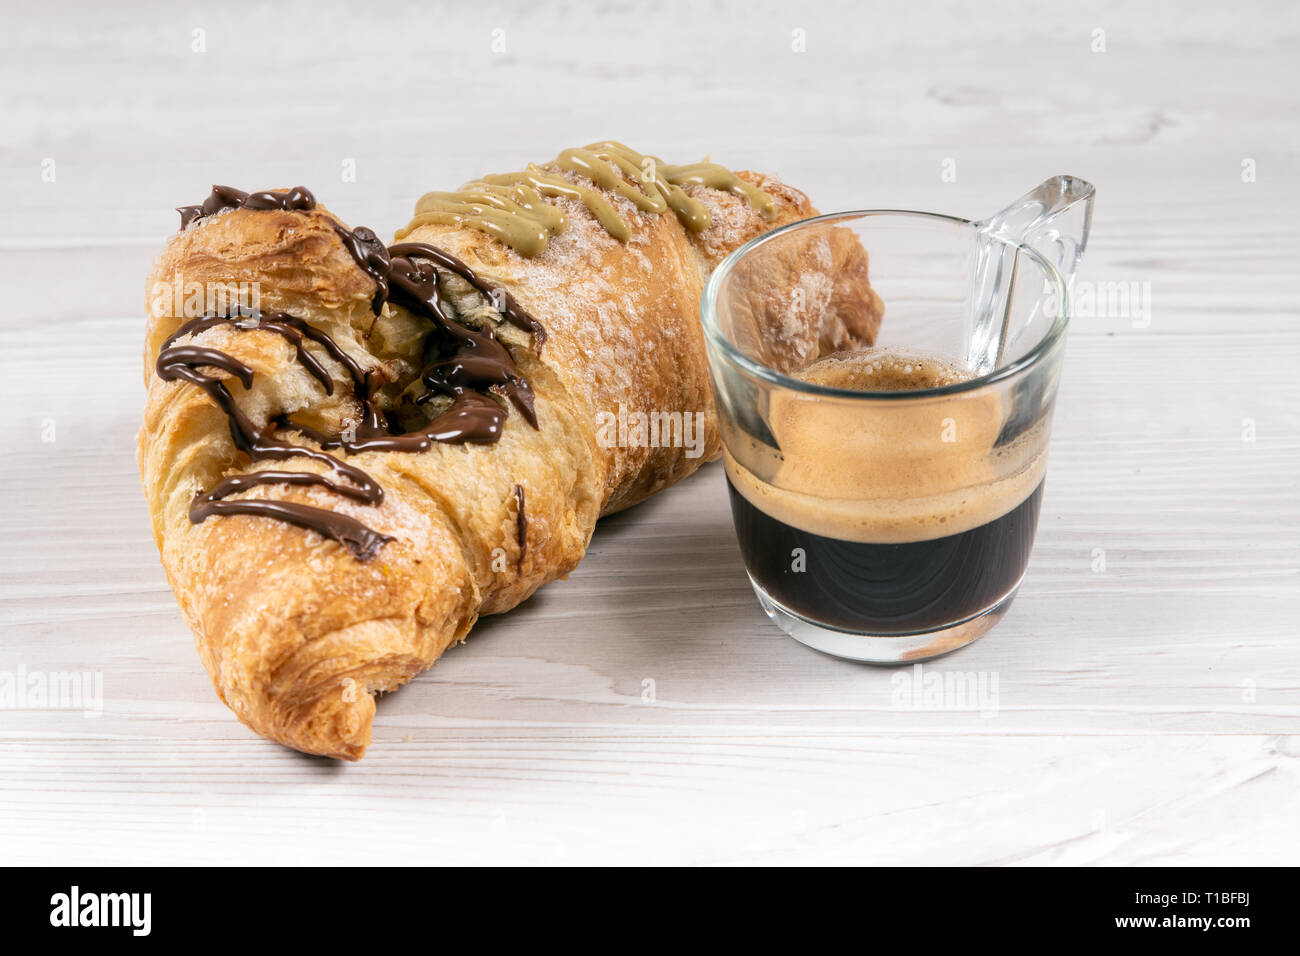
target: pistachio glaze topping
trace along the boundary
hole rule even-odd
[[[565,171],[628,200],[640,211],[659,214],[671,209],[685,227],[696,233],[707,228],[711,219],[705,205],[687,195],[682,186],[697,184],[741,195],[767,219],[776,214],[772,197],[718,164],[707,162],[670,166],[657,158],[638,153],[621,143],[606,141],[564,151],[546,168],[531,164],[522,172],[486,176],[466,184],[457,192],[428,192],[418,201],[412,221],[396,235],[400,240],[421,225],[437,223],[471,227],[493,236],[527,258],[543,253],[550,239],[564,230],[567,224],[564,213],[545,199],[564,198],[581,201],[611,236],[624,243],[632,236],[632,227],[602,192],[560,175]]]
[[[495,303],[504,321],[532,333],[538,349],[545,338],[545,329],[502,289],[494,288],[456,257],[424,243],[402,243],[386,249],[364,226],[351,231],[336,223],[336,232],[357,263],[376,281],[375,312],[388,300],[431,322],[420,381],[425,389],[412,400],[417,407],[441,398],[451,403],[424,425],[404,430],[400,415],[380,407],[379,390],[388,380],[382,369],[365,369],[327,333],[285,312],[203,316],[183,324],[165,341],[155,364],[160,378],[196,384],[225,413],[236,448],[254,461],[304,457],[325,467],[325,473],[270,470],[233,475],[196,494],[189,511],[194,524],[212,515],[240,514],[270,517],[306,527],[338,542],[360,560],[369,560],[391,539],[345,514],[291,502],[268,499],[233,499],[229,496],[268,484],[316,485],[366,505],[379,505],[384,492],[370,475],[328,453],[339,449],[348,455],[372,451],[420,452],[435,443],[492,443],[500,439],[507,410],[492,394],[506,398],[534,428],[538,427],[532,390],[489,325],[475,327],[454,317],[440,294],[438,268],[457,274]],[[359,412],[356,422],[339,435],[316,429],[281,415],[258,427],[241,409],[223,379],[202,370],[215,368],[239,380],[245,389],[252,387],[254,370],[224,351],[178,342],[220,325],[240,331],[263,330],[279,335],[294,346],[296,361],[332,396],[336,383],[321,356],[306,348],[312,342],[342,370]],[[300,188],[284,193],[250,194],[216,186],[204,205],[182,208],[182,226],[225,208],[314,210],[311,193]],[[319,448],[295,444],[276,433],[302,434]],[[526,532],[521,488],[517,487],[522,538]]]

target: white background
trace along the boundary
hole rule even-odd
[[[5,446],[0,458],[0,672],[86,670],[103,674],[104,713],[0,709],[0,854],[6,862],[522,862],[1295,863],[1300,842],[1300,420],[1297,211],[1300,20],[1294,3],[1045,5],[687,4],[642,10],[633,5],[367,4],[7,4],[0,16],[0,392]],[[601,526],[579,571],[475,634],[407,688],[381,702],[371,754],[357,766],[304,757],[256,738],[217,702],[157,562],[135,470],[144,280],[151,257],[178,223],[172,206],[200,201],[214,181],[253,189],[305,183],[346,220],[391,233],[421,193],[610,137],[678,162],[701,158],[778,173],[825,209],[891,206],[984,216],[1052,173],[1074,173],[1098,185],[1094,231],[1081,281],[1150,283],[1151,314],[1080,317],[1072,328],[1036,552],[1016,606],[992,635],[925,670],[997,677],[996,713],[899,707],[896,691],[915,674],[857,666],[804,650],[765,621],[743,576],[718,467]]]

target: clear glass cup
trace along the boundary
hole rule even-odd
[[[822,216],[779,228],[746,244],[722,263],[707,282],[701,307],[735,525],[747,571],[764,611],[791,636],[822,652],[875,664],[923,660],[969,644],[1005,615],[1026,571],[1041,502],[1050,426],[1069,318],[1069,289],[1090,228],[1093,187],[1073,177],[1055,177],[984,222],[913,211],[863,210]],[[875,346],[837,351],[824,343],[801,354],[792,345],[782,310],[843,308],[827,298],[826,243],[845,243],[845,229],[857,237],[869,258],[870,284],[885,306]],[[921,369],[940,374],[929,387],[897,389],[896,371],[910,384]]]

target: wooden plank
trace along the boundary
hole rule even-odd
[[[8,860],[52,865],[134,861],[153,864],[295,863],[345,865],[380,846],[387,864],[599,863],[610,864],[806,862],[896,864],[1082,863],[1086,864],[1287,863],[1297,835],[1296,753],[1275,739],[1244,736],[1057,737],[1050,740],[948,736],[926,739],[858,735],[723,735],[703,729],[671,738],[636,734],[446,732],[435,743],[393,742],[358,769],[286,754],[261,741],[243,749],[210,740],[161,749],[151,741],[52,741],[41,749],[0,744],[7,772],[0,786],[0,811],[16,839],[6,844]]]

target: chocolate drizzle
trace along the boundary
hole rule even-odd
[[[335,222],[334,227],[336,233],[360,268],[368,274],[376,284],[376,291],[372,299],[372,310],[377,317],[389,295],[389,284],[388,279],[390,263],[389,251],[372,230],[366,227],[358,227],[350,230]]]
[[[311,529],[336,540],[362,561],[371,558],[389,538],[344,514],[291,502],[257,499],[226,500],[227,496],[261,484],[282,483],[320,486],[368,505],[380,504],[384,492],[368,474],[325,453],[274,438],[274,421],[260,428],[241,410],[223,381],[201,371],[203,367],[218,368],[235,376],[247,389],[252,386],[254,371],[236,358],[218,350],[190,345],[173,345],[176,340],[233,319],[208,315],[185,323],[163,344],[155,368],[163,380],[183,380],[199,387],[226,414],[234,444],[252,460],[281,460],[299,455],[326,466],[336,478],[313,472],[264,471],[227,477],[207,492],[198,492],[190,505],[190,520],[197,524],[212,514],[242,514],[274,517]],[[288,316],[274,315],[254,326],[286,336],[303,356],[299,321]]]
[[[214,185],[209,196],[199,205],[176,207],[181,216],[181,228],[184,229],[197,219],[213,215],[225,209],[242,208],[253,210],[267,210],[272,209],[306,211],[315,209],[317,204],[314,196],[306,187],[298,186],[283,192],[265,191],[250,193],[227,186]]]
[[[438,395],[460,396],[470,390],[492,390],[509,397],[532,426],[537,427],[533,393],[529,385],[519,374],[510,356],[489,327],[477,329],[450,319],[444,309],[438,287],[437,265],[449,261],[469,272],[467,266],[432,246],[421,243],[401,243],[390,248],[389,288],[391,301],[433,322],[438,341],[433,341],[435,358],[424,369],[421,379],[428,390],[417,401],[423,403]],[[523,313],[507,296],[507,309],[513,308],[521,323],[535,324],[535,320]],[[509,320],[511,311],[502,313]]]
[[[198,491],[189,509],[194,524],[211,515],[238,514],[272,517],[308,528],[337,541],[359,560],[369,560],[390,538],[346,515],[290,501],[229,498],[263,484],[315,485],[366,505],[379,505],[384,492],[369,474],[328,453],[339,449],[348,455],[372,451],[421,452],[435,443],[492,443],[500,440],[507,410],[492,394],[508,399],[534,428],[538,426],[533,392],[490,326],[474,327],[453,317],[438,290],[438,267],[454,272],[495,303],[505,321],[532,333],[537,347],[545,340],[545,329],[502,290],[494,289],[457,258],[424,243],[402,243],[386,249],[369,229],[348,230],[335,223],[336,232],[360,268],[372,276],[378,288],[372,304],[377,315],[388,300],[431,322],[420,380],[426,390],[414,399],[416,406],[447,397],[451,404],[422,427],[405,431],[379,404],[378,391],[387,381],[386,372],[365,369],[330,336],[300,318],[283,313],[208,315],[186,322],[164,342],[155,366],[160,378],[196,384],[225,413],[236,448],[254,461],[304,457],[325,467],[326,473],[270,469],[228,476],[206,491]],[[360,409],[357,422],[337,435],[280,416],[259,427],[242,411],[224,382],[201,369],[218,369],[236,378],[246,389],[252,387],[254,370],[223,351],[177,341],[220,325],[242,331],[263,330],[282,336],[294,349],[297,362],[332,396],[337,382],[321,358],[306,347],[313,342],[344,372],[350,392]],[[314,196],[301,187],[286,193],[247,193],[216,186],[201,206],[181,207],[183,225],[224,208],[314,209]],[[522,487],[516,485],[521,554],[527,540]],[[294,431],[320,446],[318,450],[275,437],[277,432]]]
[[[517,541],[519,548],[518,568],[522,570],[526,554],[528,520],[526,512],[524,488],[519,484],[515,484],[514,491],[517,503]]]
[[[505,289],[492,286],[475,273],[467,264],[454,256],[429,244],[417,242],[394,243],[387,251],[394,257],[416,257],[426,259],[460,276],[490,300],[507,321],[516,327],[534,336],[535,344],[539,352],[548,335],[543,326],[522,308]]]

